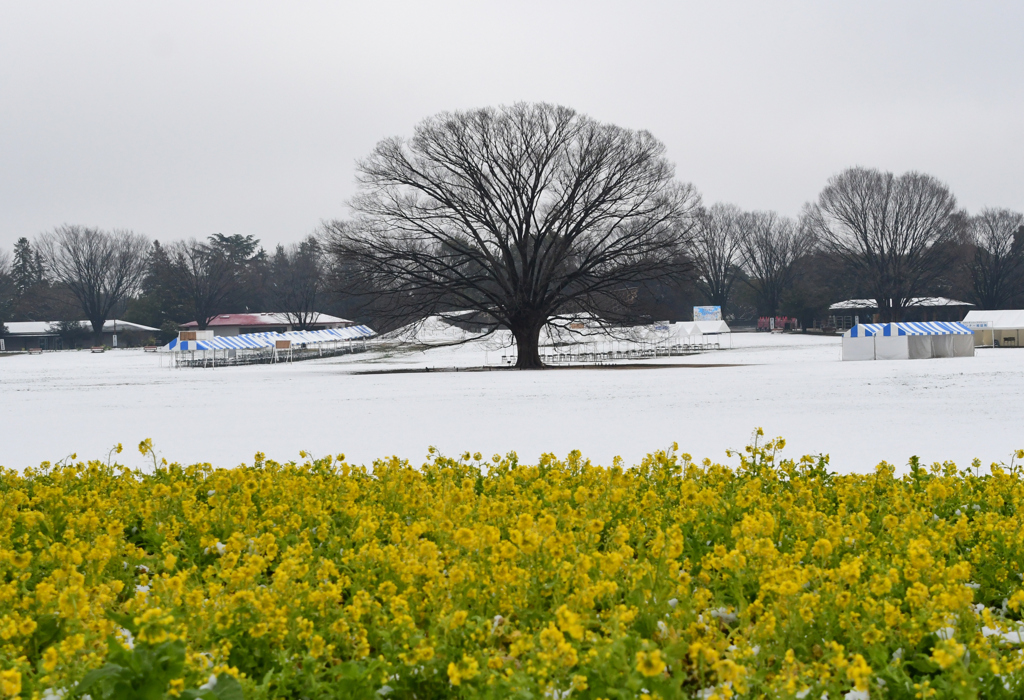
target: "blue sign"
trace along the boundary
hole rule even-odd
[[[720,306],[695,306],[693,309],[693,321],[719,321],[723,320],[721,308]]]

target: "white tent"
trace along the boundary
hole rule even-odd
[[[858,324],[844,334],[842,344],[842,357],[843,361],[858,360],[876,360],[921,359],[947,357],[965,357],[974,355],[974,336],[971,330],[961,323],[941,322]]]
[[[725,321],[719,320],[676,322],[669,326],[669,337],[674,344],[687,345],[695,345],[716,344],[721,348],[724,336],[728,336],[731,348],[731,330]]]
[[[971,310],[964,319],[963,324],[973,331],[976,345],[1020,347],[1024,341],[1024,310]]]

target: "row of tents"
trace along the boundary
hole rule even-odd
[[[278,343],[285,340],[290,346],[311,348],[330,347],[356,340],[361,340],[374,336],[376,332],[364,325],[309,331],[300,331],[251,333],[232,336],[215,336],[206,339],[192,340],[175,339],[159,350],[163,352],[185,352],[231,350],[262,350],[283,347]]]
[[[842,340],[842,360],[888,360],[957,357],[972,357],[975,353],[975,333],[961,322],[896,322],[895,323],[857,324],[844,333]]]

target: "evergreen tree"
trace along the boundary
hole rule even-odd
[[[33,251],[31,244],[27,238],[21,237],[14,246],[14,257],[11,272],[18,294],[22,295],[38,281],[40,271],[37,262],[40,256]]]

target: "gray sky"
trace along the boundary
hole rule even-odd
[[[0,3],[0,248],[63,222],[129,228],[163,240],[220,233],[256,234],[267,245],[298,240],[323,218],[343,217],[354,186],[354,162],[386,135],[409,135],[417,121],[436,112],[528,100],[558,102],[620,126],[648,129],[664,142],[682,180],[693,181],[708,202],[723,201],[795,215],[834,172],[856,163],[900,172],[916,168],[947,181],[964,207],[1003,206],[1024,211],[1024,2],[650,2],[208,2],[11,2]]]

